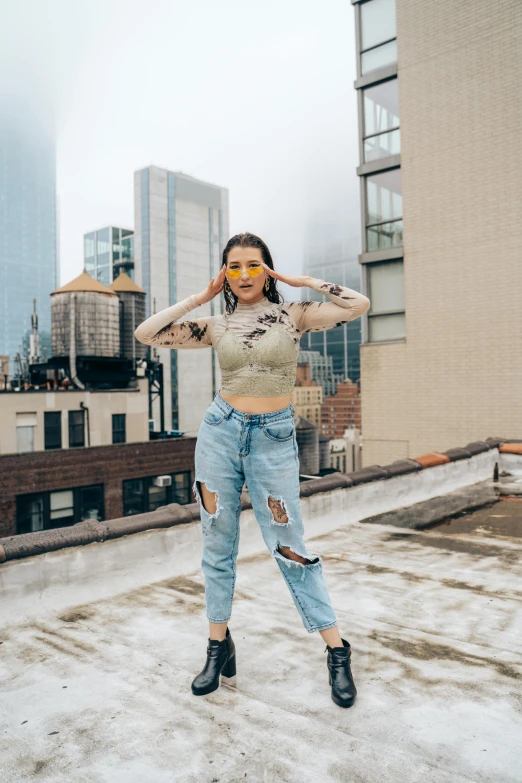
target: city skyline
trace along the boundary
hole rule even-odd
[[[358,184],[354,171],[357,161],[357,117],[352,85],[355,75],[352,8],[338,0],[318,15],[314,2],[265,3],[262,14],[237,2],[184,4],[156,0],[144,11],[139,4],[77,2],[74,16],[64,2],[53,0],[43,9],[34,1],[21,6],[8,0],[3,44],[4,60],[26,61],[25,78],[38,77],[38,92],[44,77],[49,77],[45,93],[56,116],[57,190],[60,203],[60,285],[82,272],[84,234],[106,225],[133,227],[133,172],[154,165],[217,184],[230,190],[231,234],[249,230],[262,236],[272,251],[276,266],[290,274],[301,274],[306,220],[317,211],[329,207],[342,213],[355,233],[359,223]],[[202,13],[207,23],[199,25]]]

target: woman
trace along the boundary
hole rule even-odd
[[[323,576],[321,557],[308,552],[303,539],[304,529],[300,514],[299,465],[292,399],[301,334],[333,328],[361,316],[371,304],[367,297],[351,289],[306,276],[288,276],[275,271],[269,249],[259,237],[248,233],[231,237],[223,252],[222,268],[206,289],[150,317],[137,328],[135,335],[139,341],[152,346],[165,346],[173,349],[215,347],[222,374],[222,387],[204,414],[196,442],[194,494],[200,504],[206,607],[209,629],[206,664],[191,685],[194,695],[208,694],[219,687],[221,674],[229,678],[236,674],[235,647],[228,626],[232,608],[239,538],[240,497],[245,480],[261,533],[284,578],[307,632],[319,631],[325,643],[332,699],[341,707],[351,707],[357,694],[350,668],[351,647],[340,635]],[[298,301],[285,304],[275,285],[277,279],[297,288],[307,286],[329,298],[331,302]],[[227,313],[178,322],[183,315],[212,299],[223,290]]]

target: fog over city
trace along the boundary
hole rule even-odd
[[[264,0],[263,4],[236,0],[147,0],[1,0],[2,87],[4,94],[29,96],[35,114],[41,105],[55,126],[61,285],[80,273],[83,267],[83,233],[110,224],[133,227],[133,172],[153,163],[230,189],[230,232],[250,231],[264,237],[272,252],[277,269],[299,275],[311,225],[321,221],[347,240],[359,234],[359,185],[355,170],[358,163],[353,8],[347,0],[329,0],[319,5],[314,0]],[[286,298],[299,298],[297,291],[284,287]]]

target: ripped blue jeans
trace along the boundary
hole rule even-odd
[[[300,511],[298,448],[293,417],[294,405],[270,413],[246,414],[232,407],[218,392],[206,411],[198,432],[195,456],[195,481],[192,489],[200,507],[203,546],[202,567],[204,575],[207,619],[215,624],[230,620],[236,576],[236,563],[239,541],[241,504],[240,497],[245,482],[265,543],[280,569],[306,630],[312,632],[336,626],[337,622],[323,577],[321,557],[308,552],[303,539],[304,528]],[[214,493],[215,503],[210,506],[212,513],[205,508],[198,483],[204,484],[209,492]],[[300,555],[306,564],[285,556],[284,550]]]

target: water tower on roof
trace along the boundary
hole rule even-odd
[[[94,278],[85,270],[80,275],[51,294],[52,356],[47,364],[49,368],[63,368],[76,388],[125,388],[136,375],[136,362],[145,358],[147,347],[135,341],[133,324],[138,325],[145,317],[145,293],[123,271],[111,285],[107,286]]]
[[[51,293],[52,343],[52,357],[73,356],[120,357],[120,348],[119,299],[117,293],[93,278],[85,270],[78,277]]]
[[[107,287],[117,293],[120,301],[120,348],[121,356],[130,359],[143,359],[147,356],[148,346],[138,342],[134,335],[137,326],[146,319],[146,293],[129,276],[126,272],[122,271],[119,276]]]

